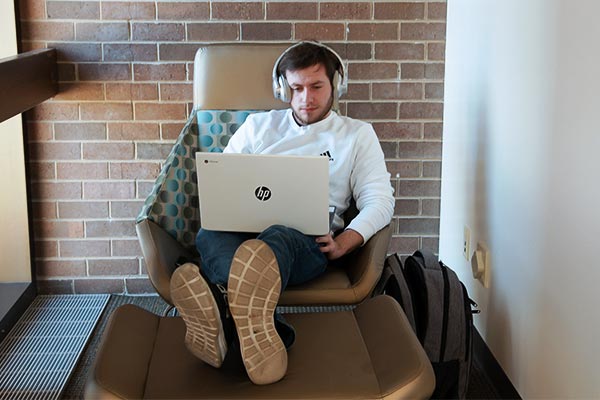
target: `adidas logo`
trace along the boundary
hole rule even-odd
[[[324,156],[328,157],[329,161],[332,162],[335,160],[333,159],[329,150],[328,150],[325,152],[320,154],[320,156]]]

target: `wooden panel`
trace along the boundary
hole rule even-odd
[[[33,107],[58,93],[56,57],[56,49],[36,50],[10,57],[0,59],[0,122],[4,121]]]

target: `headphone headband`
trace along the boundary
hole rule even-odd
[[[280,62],[289,51],[298,46],[305,44],[312,44],[325,49],[335,56],[339,62],[339,67],[335,73],[342,76],[337,78],[334,73],[333,85],[334,93],[336,98],[343,95],[347,92],[347,75],[343,61],[339,54],[329,47],[318,42],[312,41],[301,41],[287,48],[277,59],[274,64],[272,75],[273,94],[275,98],[287,103],[291,102],[291,90],[285,76],[279,74],[278,70]]]

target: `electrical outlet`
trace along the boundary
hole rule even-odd
[[[470,247],[471,239],[471,231],[469,227],[465,225],[464,227],[463,244],[463,254],[464,258],[468,261],[470,260],[470,255],[471,251]]]

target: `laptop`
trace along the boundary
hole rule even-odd
[[[208,230],[240,232],[261,232],[272,225],[279,224],[294,228],[308,235],[324,235],[328,233],[334,210],[330,214],[329,201],[329,164],[327,156],[302,156],[197,152],[196,161],[201,222],[201,227]]]

